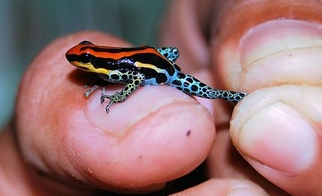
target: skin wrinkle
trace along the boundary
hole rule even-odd
[[[308,91],[307,93],[306,88],[303,87],[301,91],[301,97],[307,105],[306,109],[308,108],[310,109],[306,110],[310,112],[306,112],[303,116],[302,111],[298,111],[300,115],[301,113],[303,117],[316,131],[316,133],[322,136],[322,126],[320,122],[321,122],[322,118],[322,110],[318,111],[319,108],[321,108],[321,107],[317,107],[312,104],[313,103],[315,103],[314,99],[312,102],[311,97],[312,96],[306,95],[311,93],[309,92]],[[296,107],[295,109],[297,110]]]
[[[301,47],[303,48],[299,48],[295,49],[296,48],[282,50],[274,52],[260,58],[259,58],[252,62],[247,65],[247,69],[244,69],[244,71],[250,70],[248,69],[256,66],[258,65],[256,63],[260,62],[268,57],[272,57],[282,53],[290,53],[295,51],[308,50],[308,49],[321,48],[322,50],[322,47]],[[243,65],[242,67],[244,67]]]

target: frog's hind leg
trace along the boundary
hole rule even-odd
[[[248,93],[230,91],[226,90],[221,90],[215,89],[207,85],[200,81],[196,78],[187,74],[181,73],[183,72],[178,72],[176,77],[170,84],[170,86],[174,87],[188,94],[194,95],[200,97],[210,99],[216,99],[218,98],[230,101],[231,102],[237,102],[244,98],[247,94]]]

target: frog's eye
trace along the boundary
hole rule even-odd
[[[83,63],[88,63],[92,61],[93,57],[93,56],[88,53],[84,53],[80,55],[80,61]]]

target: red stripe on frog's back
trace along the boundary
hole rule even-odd
[[[77,45],[68,50],[66,54],[69,55],[73,55],[90,54],[96,57],[101,58],[107,58],[111,59],[116,60],[123,58],[127,58],[137,54],[153,54],[158,56],[166,60],[167,60],[164,56],[159,53],[155,48],[147,46],[136,47],[128,48],[114,47],[106,46],[102,46],[91,44],[83,44],[81,43]]]

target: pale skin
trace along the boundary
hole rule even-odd
[[[260,195],[322,195],[321,180],[321,109],[322,91],[320,79],[322,30],[322,1],[245,1],[226,0],[211,6],[211,0],[181,1],[173,2],[167,16],[168,22],[162,27],[161,38],[162,45],[173,45],[180,49],[181,55],[177,62],[184,71],[215,87],[252,93],[235,107],[219,100],[194,99],[171,87],[162,86],[141,88],[123,103],[113,105],[109,114],[105,113],[105,105],[99,103],[100,91],[96,91],[90,98],[83,97],[84,85],[91,77],[69,65],[64,56],[66,50],[84,40],[105,45],[130,46],[127,42],[99,32],[82,32],[66,36],[55,41],[42,51],[31,64],[25,74],[18,94],[15,117],[0,136],[0,195],[88,195],[99,194],[98,188],[110,191],[133,192],[149,192],[162,189],[166,183],[189,172],[206,158],[208,162],[207,174],[211,179],[176,195],[227,195],[231,194]],[[114,85],[107,88],[108,92],[119,90],[122,86]],[[277,18],[298,19],[302,22],[290,20],[273,21]]]

